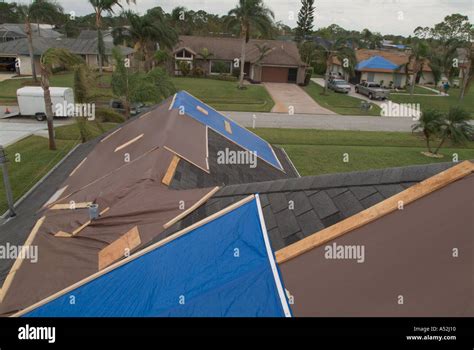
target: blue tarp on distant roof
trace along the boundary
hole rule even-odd
[[[377,69],[394,70],[398,68],[398,66],[392,62],[380,56],[374,56],[358,63],[355,69],[361,71],[359,70],[368,69]]]
[[[256,135],[232,121],[186,92],[181,91],[176,94],[171,108],[174,109],[184,108],[183,112],[201,123],[206,125],[248,151],[253,151],[257,152],[257,156],[278,169],[284,171],[272,148],[268,143]],[[225,126],[225,121],[229,122],[231,127],[232,133],[227,132]],[[200,111],[197,106],[207,111],[207,115]]]
[[[23,317],[230,317],[276,317],[291,316],[284,289],[268,238],[257,197],[230,212],[114,269],[28,313]],[[70,303],[72,296],[75,304]]]

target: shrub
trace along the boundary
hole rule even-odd
[[[205,75],[205,72],[203,68],[199,67],[194,67],[192,71],[192,75],[196,77],[201,77]]]
[[[110,108],[100,108],[96,110],[96,119],[101,122],[121,123],[125,121],[125,117],[123,116],[119,113]]]
[[[188,76],[190,72],[190,66],[188,62],[181,61],[180,63],[179,61],[178,67],[183,77],[184,76]]]

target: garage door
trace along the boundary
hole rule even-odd
[[[272,82],[287,83],[288,81],[288,75],[289,71],[288,68],[276,67],[263,67],[262,70],[262,79],[261,77],[262,82]]]

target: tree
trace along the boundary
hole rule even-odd
[[[89,0],[89,3],[93,6],[95,14],[95,24],[97,31],[98,36],[97,40],[98,50],[98,59],[99,71],[101,75],[103,71],[103,58],[105,54],[105,45],[103,40],[102,31],[101,33],[102,28],[103,14],[106,13],[113,14],[114,12],[113,8],[116,6],[122,7],[121,0]],[[135,3],[135,0],[125,0],[127,4],[131,3]]]
[[[416,82],[418,74],[422,74],[423,68],[426,63],[426,57],[428,53],[428,47],[425,42],[420,40],[416,40],[411,44],[410,53],[407,64],[405,68],[408,73],[411,69],[412,75],[412,79],[410,89],[410,95],[413,95]]]
[[[439,134],[440,129],[443,121],[444,115],[439,110],[429,110],[423,111],[418,121],[412,127],[413,132],[421,131],[423,133],[426,143],[428,151],[432,153],[430,142],[432,138]]]
[[[460,95],[459,98],[461,102],[464,98],[465,94],[469,91],[470,86],[474,78],[474,70],[473,66],[474,54],[474,45],[470,41],[467,47],[463,48],[465,53],[464,61],[461,67],[462,79]]]
[[[300,10],[298,15],[297,26],[295,34],[295,41],[300,42],[306,40],[307,36],[313,31],[314,13],[315,9],[314,4],[314,0],[301,0],[302,6]]]
[[[130,118],[132,104],[137,103],[151,102],[158,103],[164,98],[168,97],[175,89],[171,81],[164,70],[160,68],[156,68],[152,70],[147,74],[137,73],[126,67],[123,56],[118,48],[113,49],[113,55],[115,63],[115,69],[112,78],[112,90],[115,97],[121,101],[124,107],[126,118]]]
[[[451,140],[452,144],[461,144],[467,141],[472,137],[474,130],[473,126],[470,124],[471,120],[470,113],[460,107],[455,106],[450,108],[441,125],[439,135],[441,140],[438,146],[434,152],[434,154],[437,154],[439,150],[447,139]]]
[[[6,3],[2,2],[1,4],[0,2],[0,23],[16,23],[20,21],[20,15],[18,9],[18,5],[15,3]]]
[[[206,62],[207,66],[208,66],[211,59],[214,55],[212,52],[210,52],[208,48],[203,48],[198,54],[199,58],[200,57]],[[205,72],[207,72],[206,70]]]
[[[35,62],[34,57],[33,32],[31,24],[33,19],[40,20],[53,20],[57,15],[63,11],[61,6],[54,2],[47,0],[33,0],[30,4],[26,5],[18,5],[17,9],[20,17],[25,24],[25,31],[27,36],[29,56],[30,56],[31,68],[33,79],[37,83],[37,75]]]
[[[49,143],[49,150],[56,150],[56,145],[54,137],[54,131],[53,120],[54,116],[51,95],[49,90],[50,86],[49,78],[52,73],[52,67],[63,66],[67,68],[71,68],[83,63],[83,61],[80,57],[70,53],[69,50],[57,48],[50,48],[40,57],[41,77],[41,85],[44,92],[44,98],[48,129]]]
[[[241,51],[241,55],[239,63],[240,67],[239,89],[243,88],[245,61],[245,53],[246,45],[250,39],[251,29],[254,27],[262,33],[269,33],[271,30],[274,17],[274,13],[264,5],[263,0],[239,0],[238,5],[228,12],[227,26],[234,27],[238,26],[240,32],[240,36],[242,40]]]
[[[268,54],[274,49],[269,47],[265,44],[265,43],[261,45],[259,44],[255,44],[256,49],[257,47],[258,53],[258,57],[255,62],[256,65],[260,65]]]
[[[160,48],[172,48],[178,40],[177,34],[174,29],[168,26],[163,16],[158,17],[149,15],[141,16],[130,11],[127,11],[122,14],[128,21],[129,25],[115,29],[113,32],[115,42],[118,43],[124,41],[133,46],[139,52],[143,58],[145,71],[150,69],[150,62],[153,58],[151,52],[155,50],[156,46],[156,42],[160,44]]]
[[[341,64],[343,70],[347,72],[351,75],[353,75],[355,66],[354,64],[356,61],[354,50],[347,45],[349,38],[341,38],[332,42],[328,42],[327,45],[317,45],[318,50],[317,51],[319,57],[326,62],[325,83],[324,90],[323,94],[327,94],[329,81],[330,71],[334,59],[338,60]]]

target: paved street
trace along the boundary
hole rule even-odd
[[[373,131],[396,131],[411,132],[411,126],[414,122],[411,118],[401,117],[352,116],[296,114],[291,115],[276,113],[229,112],[223,112],[223,113],[242,125],[251,128],[253,125],[253,115],[256,115],[255,126],[258,127],[286,128],[300,128],[334,130],[350,130]]]

